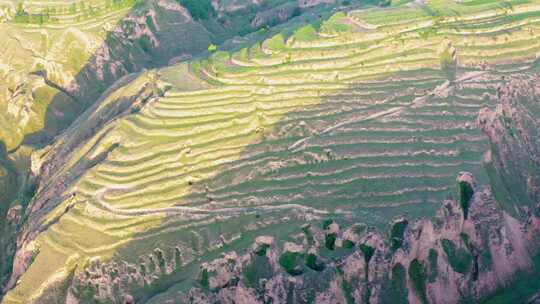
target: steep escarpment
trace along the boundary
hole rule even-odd
[[[19,205],[19,209],[23,209],[25,214],[21,214],[14,220],[15,224],[25,223],[26,227],[22,234],[18,235],[18,243],[23,243],[26,239],[31,238],[43,231],[56,222],[58,218],[68,211],[73,206],[66,206],[64,210],[55,213],[51,213],[61,200],[73,199],[74,195],[65,191],[88,170],[104,159],[112,151],[117,147],[117,143],[111,142],[103,150],[91,145],[81,146],[96,134],[106,134],[114,122],[123,116],[137,112],[147,103],[163,95],[167,89],[166,85],[159,80],[157,75],[150,73],[144,73],[138,76],[130,75],[111,88],[111,92],[106,94],[93,105],[93,109],[78,119],[76,128],[61,137],[56,141],[55,145],[44,151],[42,157],[46,157],[48,153],[54,153],[54,159],[59,162],[40,164],[37,154],[33,160],[34,169],[41,165],[41,170],[32,181],[38,191],[35,195],[40,198],[33,201],[28,207]],[[26,268],[26,264],[31,262],[32,254],[25,254],[21,252],[14,257],[11,276],[16,279]],[[10,280],[5,288],[11,288],[16,281]],[[78,153],[75,158],[71,155],[75,149],[79,149]],[[5,255],[14,254],[6,250]]]
[[[540,147],[538,139],[540,138],[540,106],[539,97],[540,87],[536,85],[539,77],[535,75],[518,79],[512,79],[498,89],[499,103],[495,109],[486,109],[481,112],[479,122],[485,133],[489,136],[492,143],[492,148],[485,156],[486,161],[491,170],[491,178],[497,187],[496,196],[507,212],[517,217],[524,216],[534,212],[540,200]]]
[[[361,223],[343,228],[331,219],[302,227],[288,243],[270,236],[258,236],[252,246],[240,252],[232,251],[224,253],[220,258],[202,264],[197,276],[196,287],[183,292],[181,288],[165,291],[148,302],[153,303],[176,301],[183,303],[331,303],[456,303],[460,301],[476,302],[491,295],[499,288],[510,283],[517,272],[538,271],[537,251],[540,244],[536,236],[540,231],[540,217],[531,214],[524,223],[510,217],[497,203],[488,187],[477,187],[470,173],[464,172],[457,177],[457,183],[467,183],[474,192],[470,202],[469,219],[464,219],[464,212],[458,201],[446,200],[433,221],[423,220],[404,225],[402,220],[395,221],[389,234],[383,235]],[[146,257],[141,257],[141,264],[102,263],[98,260],[91,262],[84,274],[75,277],[69,290],[71,297],[90,301],[94,299],[108,299],[118,303],[135,299],[137,289],[154,284],[158,277],[170,274],[185,266],[180,248],[168,250],[157,249]],[[397,247],[393,242],[397,230],[401,230],[401,242]]]
[[[259,237],[247,253],[230,252],[211,262],[202,265],[198,276],[199,286],[186,292],[170,293],[155,301],[172,300],[188,303],[296,303],[454,303],[461,301],[477,301],[493,293],[496,289],[509,283],[517,271],[527,271],[538,266],[533,263],[539,244],[535,236],[539,231],[540,218],[532,214],[525,224],[511,218],[500,209],[488,188],[474,187],[469,219],[464,219],[463,212],[457,201],[446,201],[434,221],[424,220],[412,223],[403,229],[403,243],[397,248],[392,246],[388,236],[382,235],[361,224],[343,228],[335,223],[328,225],[307,226],[299,233],[294,241],[283,243],[269,236]],[[79,288],[90,288],[108,275],[91,268],[87,276],[78,279]],[[470,179],[469,173],[463,173],[457,180]],[[154,273],[159,273],[160,269],[157,265]],[[124,272],[121,276],[128,277],[129,273]]]

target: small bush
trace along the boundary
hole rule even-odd
[[[426,288],[426,278],[427,280],[426,270],[422,262],[417,259],[411,261],[409,268],[409,277],[412,283],[414,290],[420,299],[422,303],[427,303]]]
[[[392,251],[394,251],[401,247],[403,242],[403,238],[405,230],[408,224],[408,220],[402,220],[395,223],[394,224],[391,229],[391,233],[390,237],[391,237],[390,243],[391,241],[390,247]]]
[[[210,44],[208,47],[208,52],[215,52],[217,50],[217,46],[214,44]]]
[[[470,269],[472,262],[472,257],[470,253],[466,250],[462,248],[457,248],[455,244],[451,241],[447,239],[442,239],[442,245],[443,249],[448,258],[449,263],[453,270],[459,273],[466,274]]]
[[[324,270],[324,263],[323,263],[319,260],[315,254],[309,253],[311,254],[307,254],[305,258],[305,263],[307,267],[316,271],[320,271]]]
[[[460,205],[462,209],[464,217],[464,219],[467,219],[468,215],[468,211],[470,206],[470,201],[474,193],[474,191],[472,187],[469,183],[462,181],[458,183],[460,201]]]
[[[210,0],[176,0],[188,10],[193,18],[199,20],[203,20],[207,19],[210,15],[214,14],[214,10]]]
[[[433,282],[436,280],[438,273],[438,253],[434,248],[430,249],[428,254],[429,270],[428,278],[429,282]]]
[[[360,244],[359,247],[363,254],[364,258],[366,264],[368,264],[374,254],[375,250],[375,248],[365,244]]]
[[[329,229],[329,227],[334,221],[331,219],[327,219],[325,220],[324,220],[322,224],[322,228],[325,230]]]
[[[268,248],[271,247],[267,244],[262,244],[255,250],[255,254],[259,256],[265,256]]]
[[[259,284],[262,279],[266,279],[270,278],[273,274],[272,267],[267,257],[265,256],[254,256],[252,261],[244,270],[244,275],[245,281],[247,286],[254,288],[259,288],[261,284]]]
[[[354,248],[355,245],[353,241],[349,240],[344,240],[343,243],[343,248],[347,249],[351,249]]]
[[[302,260],[301,258],[301,254],[297,252],[286,252],[281,255],[279,259],[279,263],[285,270],[289,274],[294,276],[302,274],[303,272],[301,264]]]
[[[203,287],[208,288],[209,286],[209,274],[207,269],[203,269],[201,275],[200,282]]]
[[[398,262],[392,269],[392,277],[391,277],[389,289],[387,290],[389,299],[383,302],[396,304],[401,303],[408,303],[407,299],[408,297],[408,293],[406,281],[406,271],[403,265]]]
[[[326,235],[325,240],[325,247],[330,250],[334,250],[335,248],[335,243],[337,236],[335,233],[330,233]]]

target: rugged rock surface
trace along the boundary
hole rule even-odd
[[[478,119],[479,123],[492,142],[492,149],[485,155],[485,162],[492,168],[491,181],[498,186],[496,197],[503,206],[505,211],[515,216],[524,217],[533,212],[540,201],[540,154],[540,88],[537,75],[515,79],[510,79],[507,84],[498,89],[499,104],[495,110],[485,109],[481,112]]]
[[[266,303],[302,303],[307,302],[332,303],[455,303],[464,299],[475,301],[490,295],[499,287],[509,282],[517,271],[529,270],[533,264],[532,260],[540,244],[536,236],[540,233],[540,219],[535,214],[528,217],[526,222],[520,222],[501,210],[487,187],[473,187],[474,193],[471,199],[468,219],[464,220],[464,213],[458,201],[445,201],[434,222],[424,219],[404,228],[403,243],[393,250],[387,237],[367,229],[360,224],[338,232],[336,222],[328,226],[324,223],[319,227],[305,227],[303,237],[294,242],[287,242],[280,246],[269,236],[260,236],[248,252],[240,255],[233,251],[209,263],[202,264],[198,277],[200,287],[179,295],[171,303]],[[128,288],[138,284],[141,288],[177,266],[173,253],[163,259],[163,253],[158,251],[147,258],[152,266],[143,261],[140,268],[135,265],[107,265],[91,264],[85,276],[75,278],[72,293],[79,295],[83,289],[96,288],[97,299],[113,299],[118,302],[130,292]],[[464,172],[462,176],[472,177]]]
[[[352,228],[337,236],[337,245],[330,256],[322,238],[310,246],[308,238],[297,244],[285,243],[283,248],[269,245],[264,252],[255,245],[250,253],[240,256],[233,252],[202,267],[200,275],[201,288],[192,290],[181,297],[181,303],[242,303],[247,298],[254,303],[302,303],[306,302],[333,303],[456,303],[464,299],[474,301],[486,297],[511,280],[516,271],[531,269],[539,243],[535,236],[540,232],[540,219],[532,214],[524,224],[512,218],[498,207],[489,188],[475,188],[469,212],[470,218],[465,220],[459,202],[446,200],[434,223],[425,219],[405,228],[403,244],[393,252],[385,241],[386,237],[369,231],[351,235]]]

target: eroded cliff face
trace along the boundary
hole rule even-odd
[[[498,89],[499,104],[495,110],[485,109],[480,113],[478,120],[481,127],[489,137],[493,148],[485,155],[485,160],[491,171],[490,178],[497,188],[495,194],[505,211],[517,217],[524,217],[535,211],[536,206],[540,201],[540,146],[539,142],[540,134],[540,104],[539,100],[540,88],[537,75],[532,76],[524,76],[518,79],[510,79],[507,85]]]
[[[532,214],[524,223],[514,219],[500,209],[488,188],[472,186],[474,194],[471,198],[468,220],[464,219],[463,210],[457,201],[446,200],[435,221],[423,220],[408,225],[399,220],[394,225],[393,232],[401,231],[402,236],[382,235],[359,224],[344,229],[333,223],[326,227],[307,227],[295,241],[280,245],[270,236],[260,236],[246,254],[231,252],[216,260],[202,265],[199,275],[200,286],[169,300],[181,303],[420,303],[456,303],[462,300],[479,301],[511,281],[516,272],[532,269],[534,256],[540,244],[536,236],[540,231],[540,219]],[[113,279],[110,274],[93,267],[85,277],[78,277],[75,284],[85,287],[103,285],[102,296],[107,285],[122,287],[122,282],[131,276],[142,281],[160,274],[167,267],[176,267],[172,261],[167,261],[161,269],[156,260],[155,271],[141,276],[138,272],[131,274],[122,267],[118,268],[121,280]],[[470,175],[464,172],[457,178],[461,183],[464,178],[470,179]],[[400,240],[397,245],[387,240]],[[127,291],[124,296],[131,297]]]

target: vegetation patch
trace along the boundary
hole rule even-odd
[[[271,247],[267,244],[262,244],[255,249],[255,254],[259,256],[265,256],[268,248]]]
[[[295,252],[284,252],[279,258],[279,264],[283,267],[285,271],[291,275],[296,276],[302,274],[303,272],[302,261],[303,263],[302,255],[301,253]]]
[[[259,288],[260,286],[259,284],[260,280],[270,278],[272,275],[272,267],[267,257],[265,256],[254,256],[250,264],[245,268],[243,273],[247,286],[254,288]]]
[[[203,20],[208,19],[208,17],[214,14],[214,10],[210,0],[176,0],[188,10],[193,18],[199,20]]]
[[[459,273],[465,274],[469,272],[472,262],[472,257],[470,253],[466,249],[462,248],[458,248],[451,240],[446,239],[442,239],[441,241],[443,249],[448,258],[449,263],[453,270]]]
[[[294,38],[299,41],[305,42],[314,41],[319,37],[316,29],[311,25],[307,25],[298,29],[294,34]]]
[[[324,270],[325,266],[323,262],[314,254],[312,253],[310,253],[305,256],[305,262],[306,266],[313,270],[317,271],[321,271]]]
[[[335,243],[337,236],[335,233],[327,233],[325,237],[325,247],[330,250],[334,250],[335,248]]]
[[[401,247],[403,242],[403,238],[405,230],[408,225],[408,221],[404,219],[396,222],[394,224],[391,229],[390,242],[391,242],[390,247],[392,251],[394,251]]]
[[[460,205],[463,211],[464,219],[467,219],[468,215],[469,205],[470,207],[470,201],[474,193],[472,186],[468,183],[464,181],[460,181],[458,184],[459,191]]]
[[[359,247],[361,251],[363,254],[366,265],[369,264],[370,261],[375,252],[375,248],[365,244],[360,244]]]
[[[392,267],[391,276],[389,283],[389,285],[383,297],[383,303],[402,304],[408,304],[408,291],[406,281],[406,269],[402,264],[398,263]]]
[[[348,249],[353,249],[355,245],[355,243],[353,241],[349,240],[343,240],[343,248]]]
[[[426,282],[427,278],[426,269],[422,262],[417,259],[411,261],[409,268],[409,277],[412,283],[415,292],[420,299],[422,303],[427,303],[426,286]]]
[[[208,288],[209,286],[209,273],[207,269],[203,269],[200,276],[200,283],[203,287]]]
[[[265,41],[264,43],[265,47],[266,47],[274,51],[278,51],[282,50],[286,47],[285,42],[283,35],[282,33],[275,35],[271,38]]]
[[[330,225],[335,222],[334,221],[333,219],[327,219],[325,220],[324,220],[322,224],[322,228],[325,230],[329,229]]]
[[[313,246],[315,244],[315,240],[313,234],[311,230],[311,226],[310,225],[306,225],[302,227],[302,230],[304,233],[309,246]]]
[[[436,279],[438,275],[438,251],[432,248],[429,250],[428,257],[429,266],[428,281],[431,282],[435,282]]]

